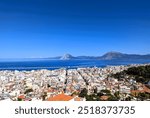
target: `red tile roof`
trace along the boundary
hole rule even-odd
[[[25,99],[25,96],[23,95],[18,96],[19,99]]]
[[[131,92],[132,94],[139,93],[144,93],[145,92],[150,93],[150,89],[145,86],[143,86],[143,90],[132,90]]]
[[[81,98],[80,97],[76,97],[75,99],[74,97],[74,101],[81,101]]]
[[[58,94],[60,95],[57,95],[53,97],[48,98],[47,102],[48,101],[71,101],[69,100],[73,99],[73,97],[68,95],[62,94]]]

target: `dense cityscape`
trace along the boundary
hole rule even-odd
[[[118,73],[128,70],[133,67],[137,68],[143,66],[149,66],[149,64],[142,64],[138,65],[118,66],[108,66],[104,68],[99,68],[95,67],[91,68],[64,69],[65,68],[54,70],[43,70],[21,71],[12,71],[6,70],[0,71],[0,100],[13,101],[141,101],[150,100],[150,91],[149,87],[150,85],[150,81],[148,78],[145,82],[142,80],[143,82],[138,81],[134,76],[125,75],[123,76]]]

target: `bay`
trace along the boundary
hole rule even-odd
[[[35,70],[46,69],[51,70],[63,68],[72,69],[80,68],[91,67],[98,67],[115,66],[124,65],[139,64],[143,64],[150,63],[150,60],[47,60],[41,59],[43,60],[36,59],[38,60],[14,60],[0,61],[0,70],[28,70],[26,71]]]

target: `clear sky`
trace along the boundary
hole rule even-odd
[[[43,57],[47,57],[63,55],[65,53],[69,53],[75,56],[80,55],[91,55],[96,56],[101,55],[109,51],[116,51],[126,53],[146,54],[150,53],[150,2],[147,0],[0,0],[0,58],[10,58]]]

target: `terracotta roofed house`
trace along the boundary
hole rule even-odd
[[[73,97],[68,95],[66,95],[63,93],[61,94],[59,94],[53,97],[48,98],[47,102],[48,101],[69,101],[73,99]]]

